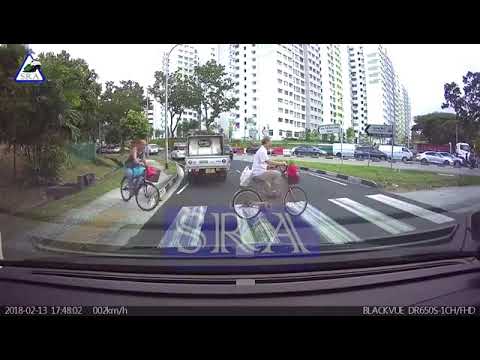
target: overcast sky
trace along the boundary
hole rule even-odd
[[[406,86],[410,96],[412,105],[412,116],[418,115],[434,111],[441,111],[441,106],[443,99],[443,84],[453,81],[461,83],[463,75],[468,71],[480,72],[480,45],[414,44],[387,44],[385,46],[402,83]],[[153,84],[153,73],[162,68],[162,58],[163,52],[172,46],[167,44],[137,44],[133,45],[115,44],[108,45],[92,44],[32,44],[31,48],[37,53],[51,51],[57,53],[64,49],[74,57],[84,58],[88,63],[98,74],[101,82],[109,81],[132,80],[137,81],[144,87]],[[207,56],[209,45],[201,45],[200,56]]]

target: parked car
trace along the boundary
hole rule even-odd
[[[260,145],[252,145],[248,147],[247,146],[246,153],[249,154],[254,155],[260,147]],[[269,155],[273,154],[272,153],[272,149],[269,149],[268,152]]]
[[[260,146],[256,145],[252,145],[246,148],[246,152],[247,154],[251,154],[252,155],[256,153]]]
[[[438,152],[429,151],[418,154],[416,159],[422,163],[423,164],[430,164],[428,163],[437,164],[450,165],[454,165],[455,161],[452,158],[444,156],[439,152]]]
[[[223,146],[224,152],[225,155],[229,155],[230,159],[233,160],[233,157],[234,153],[232,148],[229,145],[225,145]]]
[[[439,152],[439,154],[445,157],[449,158],[453,160],[453,166],[457,167],[461,167],[463,163],[463,159],[462,158],[448,152]]]
[[[156,144],[148,144],[147,146],[147,150],[148,154],[153,155],[155,155],[159,153],[160,149],[158,145]]]
[[[386,160],[387,158],[386,154],[379,150],[375,148],[367,146],[358,146],[355,150],[354,155],[355,159],[360,159],[358,160],[367,159],[369,158],[372,159]]]
[[[293,154],[292,153],[291,149],[285,148],[283,148],[283,156],[288,157],[289,157]]]
[[[296,148],[295,149],[293,153],[296,156],[317,156],[326,155],[326,152],[318,148],[311,146],[300,146]]]
[[[413,158],[413,153],[407,148],[403,146],[395,146],[394,144],[393,149],[393,160],[400,160],[405,161],[414,159]],[[387,157],[389,160],[392,156],[392,145],[381,145],[377,148],[384,153]]]

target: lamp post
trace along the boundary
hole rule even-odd
[[[182,45],[180,44],[175,44],[170,50],[167,54],[165,58],[165,168],[168,169],[168,114],[168,86],[169,66],[169,57],[172,52],[177,46]]]

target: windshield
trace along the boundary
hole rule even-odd
[[[54,254],[65,259],[89,257],[114,263],[142,264],[145,259],[177,259],[179,268],[191,260],[199,260],[197,271],[202,271],[202,261],[239,260],[247,267],[258,258],[281,262],[312,260],[350,267],[349,255],[366,265],[374,258],[402,261],[416,255],[428,255],[461,250],[466,215],[462,211],[479,203],[480,172],[472,157],[452,160],[438,155],[450,156],[447,151],[457,152],[459,141],[479,146],[479,124],[454,113],[461,102],[480,98],[445,86],[463,81],[459,71],[434,72],[434,68],[417,68],[398,54],[415,54],[415,46],[356,44],[150,44],[138,49],[133,45],[1,45],[0,53],[0,123],[0,259],[42,259]],[[168,55],[168,97],[165,96],[165,71],[158,54]],[[419,71],[437,81],[411,81]],[[476,72],[465,77],[465,81],[480,81]],[[449,103],[449,111],[441,109],[443,103]],[[144,62],[154,53],[156,61]],[[432,63],[443,60],[432,55]]]

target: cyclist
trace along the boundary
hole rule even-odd
[[[257,151],[254,156],[252,168],[252,175],[255,179],[263,181],[268,187],[268,192],[267,196],[272,198],[277,197],[281,193],[276,189],[279,189],[281,185],[281,172],[270,167],[286,166],[286,162],[280,161],[273,161],[269,159],[268,151],[272,146],[271,139],[267,136],[262,139],[260,148]]]
[[[128,180],[128,185],[130,194],[134,194],[135,186],[133,179],[140,176],[144,174],[146,166],[145,157],[146,157],[145,150],[146,145],[146,141],[142,139],[137,140],[132,142],[129,156],[125,164],[125,175]]]

